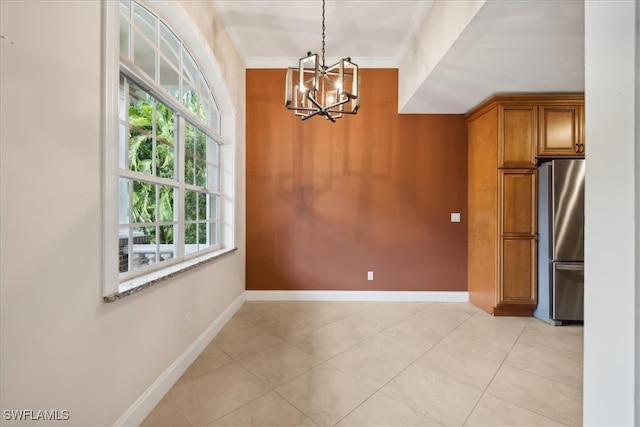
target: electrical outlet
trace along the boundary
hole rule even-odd
[[[451,222],[459,222],[461,221],[461,217],[460,213],[451,213]]]
[[[186,313],[184,316],[184,331],[186,332],[190,330],[191,324],[191,315],[190,313]]]
[[[369,281],[373,281],[374,279],[374,272],[372,271],[368,271],[367,276],[367,280]]]

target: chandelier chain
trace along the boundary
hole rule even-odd
[[[322,68],[324,69],[326,68],[325,63],[325,0],[323,0],[322,5]]]

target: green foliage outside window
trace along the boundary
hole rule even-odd
[[[129,140],[128,161],[130,170],[175,181],[177,185],[178,172],[175,166],[176,147],[174,122],[175,112],[148,95],[143,100],[131,100],[129,107]],[[176,187],[141,181],[133,181],[132,222],[137,223],[164,222],[174,222],[177,212],[174,198],[177,191]],[[207,183],[207,137],[203,132],[187,122],[185,128],[185,171],[185,183],[205,187]],[[185,203],[185,219],[194,221],[207,219],[206,210],[202,209],[208,196],[203,192],[187,191]],[[141,228],[145,234],[151,236],[151,243],[174,244],[173,226],[158,226],[158,235],[156,240],[156,226],[150,226]],[[202,241],[202,236],[198,239],[196,227],[186,226],[185,231],[185,243]],[[197,96],[192,94],[187,98],[194,104],[190,110],[197,109]]]

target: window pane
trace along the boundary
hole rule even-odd
[[[198,105],[198,98],[194,87],[189,83],[183,80],[183,105],[192,112],[197,113]]]
[[[185,125],[185,183],[194,185],[195,179],[195,165],[193,156],[195,152],[195,145],[194,141],[197,136],[197,132],[198,132],[194,126],[187,122]]]
[[[150,132],[152,128],[153,98],[137,86],[128,81],[129,83],[129,118],[129,123],[134,126],[144,129]]]
[[[185,226],[185,253],[191,253],[197,251],[197,225],[192,223]]]
[[[152,167],[153,143],[150,135],[131,129],[129,133],[129,169],[135,171],[147,174],[152,174]]]
[[[156,185],[150,183],[134,180],[133,183],[132,207],[133,223],[149,223],[156,222]]]
[[[160,261],[166,260],[177,256],[177,249],[176,249],[174,236],[176,227],[172,225],[170,226],[160,226],[159,229],[161,237],[160,240],[159,253],[160,251]]]
[[[200,220],[204,220],[209,219],[209,215],[207,214],[208,196],[206,193],[198,193],[198,219]]]
[[[201,96],[200,98],[199,117],[204,123],[210,124],[211,120],[210,121],[211,113],[211,107],[207,101]]]
[[[180,69],[180,55],[181,43],[176,36],[165,24],[161,22],[160,25],[160,52],[165,56],[167,60],[177,68]]]
[[[153,45],[157,45],[157,20],[156,16],[149,12],[148,10],[136,3],[134,7],[134,24],[135,28],[141,32]]]
[[[220,223],[221,222],[217,221],[210,224],[212,229],[211,231],[212,235],[212,240],[211,244],[215,246],[220,244]]]
[[[197,136],[196,132],[198,132],[194,126],[187,122],[185,125],[185,154],[189,156],[193,157],[195,153],[195,146],[194,141]]]
[[[204,161],[196,160],[195,164],[196,180],[195,185],[200,186],[198,187],[203,187],[207,186],[207,166],[205,162]]]
[[[210,91],[206,80],[204,76],[200,70],[198,73],[198,89],[200,94],[206,94],[210,93]]]
[[[174,139],[174,126],[175,116],[174,111],[165,105],[159,102],[156,102],[156,130],[158,137],[163,139],[168,142],[173,143]]]
[[[211,215],[211,219],[217,220],[220,219],[220,208],[219,210],[220,205],[219,200],[220,196],[216,195],[211,195],[210,197],[211,209],[210,208]]]
[[[210,163],[208,164],[208,168],[209,188],[215,191],[219,191],[220,190],[219,186],[220,182],[219,183],[220,170],[218,166],[219,162],[220,147],[217,143],[211,142],[211,148],[209,151]]]
[[[118,257],[119,271],[120,273],[129,271],[129,229],[125,227],[121,227],[119,230],[119,246]]]
[[[156,160],[156,175],[163,178],[171,179],[175,179],[175,172],[174,161],[176,154],[174,140],[175,112],[161,103],[156,101],[156,124],[155,129],[157,133]]]
[[[159,222],[171,222],[175,220],[174,213],[175,212],[174,205],[174,187],[158,185],[158,194]]]
[[[207,143],[208,139],[204,133],[199,132],[197,140],[196,149],[196,185],[203,187],[208,187],[207,177],[208,173],[206,159],[207,161]]]
[[[141,32],[137,29],[134,32],[134,57],[133,59],[135,64],[139,66],[152,80],[156,81],[156,58],[157,52],[155,48],[147,39],[143,37]]]
[[[128,96],[125,91],[126,82],[126,78],[121,74],[119,76],[119,90],[118,107],[119,113],[118,111],[118,116],[121,121],[126,121],[127,105],[128,105],[127,96]]]
[[[119,97],[118,106],[119,111],[118,113],[120,122],[118,132],[118,164],[121,169],[127,168],[127,155],[128,151],[127,147],[128,143],[128,132],[126,126],[122,123],[127,120],[128,104],[127,95],[125,90],[126,84],[124,76],[120,75]]]
[[[190,157],[186,157],[185,160],[185,183],[193,185],[195,180],[195,164],[194,159]]]
[[[195,154],[198,159],[203,161],[207,160],[207,138],[206,134],[198,130],[196,138],[196,150]]]
[[[201,71],[198,74],[198,84],[199,104],[197,114],[200,119],[205,123],[209,123],[208,119],[209,115],[209,107],[207,104],[207,95],[209,91],[208,85]]]
[[[197,67],[195,62],[193,58],[183,46],[183,68],[184,74],[186,78],[192,86],[196,86],[198,81],[197,78]]]
[[[120,19],[120,35],[119,39],[120,51],[125,57],[130,58],[130,23],[124,19]]]
[[[130,13],[131,4],[130,6],[130,0],[120,0],[120,11],[121,15],[126,16],[124,17],[130,18],[131,14]]]
[[[159,231],[158,242],[164,245],[172,245],[174,242],[174,225],[164,225],[159,227]]]
[[[161,58],[160,63],[160,69],[159,84],[171,95],[178,100],[180,99],[179,80],[180,76],[176,69],[172,66],[163,58]]]
[[[209,233],[208,235],[209,224],[207,223],[200,223],[199,226],[198,238],[199,248],[202,249],[209,246]]]
[[[128,149],[127,151],[128,132],[126,126],[119,124],[119,133],[118,142],[119,146],[118,157],[118,164],[119,168],[123,169],[127,169],[127,155]]]
[[[123,178],[119,178],[118,184],[119,194],[119,224],[128,224],[131,222],[130,209],[130,180]]]
[[[129,107],[129,123],[131,126],[128,137],[128,161],[130,170],[148,174],[152,174],[153,170],[153,140],[150,132],[153,130],[153,99],[138,87],[133,85],[129,85],[129,94],[130,98]]]
[[[197,218],[197,194],[195,191],[187,190],[185,196],[185,219],[188,221],[195,221]]]
[[[174,146],[163,140],[159,140],[157,146],[156,153],[157,175],[162,178],[173,179],[175,178],[175,174],[174,161],[175,155]]]
[[[154,264],[156,261],[157,242],[156,235],[156,227],[150,226],[151,227],[136,228],[133,232],[133,243],[131,251],[131,261],[132,269],[135,270]]]
[[[219,108],[217,103],[212,93],[209,93],[208,96],[208,100],[209,102],[212,106],[214,111],[219,112]]]
[[[210,115],[208,119],[208,124],[220,134],[220,117],[219,108],[212,94],[208,93],[208,102],[211,107],[210,111]]]

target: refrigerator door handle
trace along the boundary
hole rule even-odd
[[[556,263],[556,270],[573,271],[584,271],[584,264],[568,264]]]

